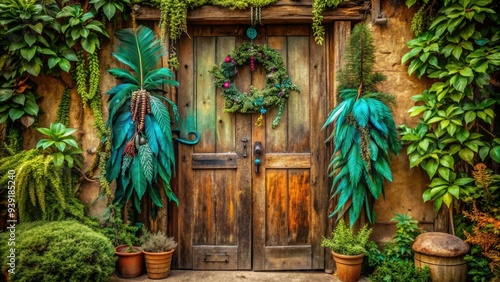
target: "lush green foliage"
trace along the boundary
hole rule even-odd
[[[316,43],[322,45],[324,38],[325,30],[322,24],[323,17],[322,14],[326,8],[333,8],[337,7],[341,3],[346,2],[351,0],[313,0],[313,19],[312,28]]]
[[[268,45],[256,45],[248,43],[243,43],[236,49],[231,52],[219,66],[214,66],[210,72],[214,75],[216,86],[222,89],[222,95],[225,100],[225,112],[258,113],[265,114],[268,109],[279,105],[279,109],[276,117],[271,124],[274,129],[279,123],[287,99],[291,90],[300,92],[300,88],[296,85],[292,83],[290,78],[287,74],[285,65],[279,53],[277,52]],[[235,77],[238,72],[238,67],[246,63],[250,63],[250,70],[254,71],[254,61],[259,63],[265,68],[267,79],[266,88],[262,90],[258,90],[252,86],[250,88],[250,95],[246,93],[241,93],[237,88],[234,82]]]
[[[131,225],[124,223],[122,216],[121,208],[118,205],[110,204],[106,209],[103,215],[103,228],[101,231],[104,235],[110,239],[114,246],[125,245],[130,246],[128,247],[136,246],[140,243],[139,238],[136,234],[140,227]]]
[[[130,5],[130,0],[92,0],[88,3],[93,4],[94,4],[94,8],[98,11],[102,11],[108,20],[111,20],[119,9],[120,13],[124,11],[127,5]]]
[[[82,154],[82,150],[80,149],[76,140],[72,135],[77,129],[69,128],[60,123],[51,123],[49,128],[37,128],[38,131],[48,136],[48,138],[42,139],[37,143],[36,148],[41,150],[44,153],[50,154],[53,158],[55,167],[61,167],[65,160],[69,168],[72,168],[75,160],[73,156]]]
[[[53,163],[54,156],[46,156],[37,152],[34,148],[33,150],[23,151],[15,155],[3,158],[0,167],[0,172],[4,172],[3,176],[0,180],[2,187],[7,187],[8,177],[7,171],[11,170],[15,170],[17,176],[15,180],[16,193],[17,197],[17,205],[19,216],[22,221],[30,221],[40,219],[45,219],[47,216],[47,204],[51,204],[55,201],[62,209],[66,208],[67,197],[73,197],[75,193],[70,169],[64,166],[61,168],[56,168]]]
[[[170,251],[176,248],[177,244],[173,237],[169,237],[161,231],[155,233],[151,233],[147,230],[143,230],[143,234],[141,237],[141,246],[144,251],[149,252],[157,253]]]
[[[369,237],[373,230],[366,225],[365,225],[355,234],[344,221],[345,220],[341,219],[337,223],[336,227],[332,232],[329,238],[324,237],[320,246],[329,248],[336,253],[340,254],[349,255],[358,255],[366,252],[366,248],[368,245]]]
[[[37,96],[30,90],[31,86],[26,82],[27,78],[21,79],[16,79],[12,78],[3,83],[0,88],[0,124],[6,122],[8,119],[13,122],[20,121],[25,127],[29,127],[34,123],[39,111],[39,107],[36,102]],[[0,81],[4,81],[1,76],[0,77]]]
[[[498,16],[492,8],[495,4],[490,0],[478,1],[447,0],[427,31],[407,43],[411,50],[402,58],[403,63],[411,60],[408,71],[420,77],[424,76],[438,80],[428,89],[412,98],[419,104],[409,110],[411,116],[420,116],[419,123],[415,128],[404,128],[402,140],[406,141],[409,145],[407,149],[411,167],[419,166],[427,172],[431,180],[429,187],[423,194],[424,201],[434,201],[435,208],[439,209],[443,202],[449,207],[454,200],[462,200],[475,191],[470,185],[473,180],[470,176],[472,166],[480,161],[492,164],[500,162],[500,138],[495,137],[499,126],[494,122],[498,108],[498,91],[490,84],[490,80],[500,68],[500,31],[498,27],[500,23]]]
[[[420,269],[417,269],[412,261],[405,261],[401,260],[395,261],[389,260],[385,260],[381,266],[377,268],[377,269],[373,274],[369,276],[370,281],[375,282],[431,282],[430,272],[428,267],[424,267]]]
[[[404,214],[395,214],[395,217],[390,220],[392,221],[396,221],[396,233],[392,241],[387,244],[384,250],[386,254],[386,259],[393,260],[403,260],[412,261],[414,257],[414,253],[412,249],[413,242],[417,236],[424,231],[418,227],[418,221],[411,216],[406,213]]]
[[[106,237],[84,225],[70,221],[63,221],[59,222],[37,222],[30,224],[23,223],[16,234],[16,265],[15,274],[10,276],[10,281],[82,281],[108,281],[114,269],[115,261],[113,246]],[[7,244],[2,244],[2,265],[5,270],[7,266]],[[3,242],[7,242],[5,236],[9,234],[2,235]]]
[[[327,140],[334,140],[334,149],[329,167],[332,171],[330,176],[334,178],[332,186],[333,197],[339,196],[336,208],[330,216],[339,214],[339,218],[348,210],[351,227],[355,223],[364,209],[366,216],[371,223],[375,222],[375,213],[373,209],[373,200],[378,199],[380,195],[384,193],[383,185],[385,180],[392,181],[392,175],[389,164],[390,160],[390,152],[398,154],[401,147],[395,125],[390,108],[384,102],[387,94],[375,92],[375,84],[381,80],[382,75],[372,74],[373,64],[373,44],[370,31],[367,25],[359,24],[354,28],[348,49],[346,68],[341,72],[339,89],[343,89],[340,94],[341,101],[330,114],[322,128],[333,125],[333,130]]]
[[[175,163],[169,112],[163,101],[168,102],[172,108],[176,122],[178,116],[175,104],[160,94],[165,92],[160,88],[164,85],[178,86],[177,82],[170,79],[174,75],[168,68],[156,68],[162,55],[160,44],[151,29],[141,26],[137,30],[129,29],[117,31],[116,36],[120,41],[117,52],[113,53],[116,59],[132,70],[114,68],[108,71],[123,82],[108,91],[110,97],[108,106],[109,112],[108,124],[111,128],[111,155],[106,168],[108,182],[116,179],[117,185],[114,201],[123,204],[132,199],[137,210],[140,211],[140,202],[146,191],[156,207],[163,207],[158,186],[162,185],[169,199],[178,202],[170,187],[170,181]],[[161,179],[161,183],[157,182],[158,175]]]

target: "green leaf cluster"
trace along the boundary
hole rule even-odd
[[[429,267],[417,268],[413,262],[414,261],[410,261],[398,260],[400,261],[385,260],[380,267],[378,267],[374,273],[369,276],[370,281],[377,282],[402,282],[400,281],[409,282],[431,282],[431,277]]]
[[[53,69],[57,66],[60,69],[67,72],[70,68],[70,61],[75,61],[76,57],[73,51],[65,44],[60,44],[60,31],[61,27],[59,23],[56,19],[56,15],[60,11],[59,7],[55,1],[40,1],[32,0],[28,1],[16,0],[7,0],[0,3],[0,24],[5,27],[0,33],[0,39],[5,42],[1,45],[2,49],[8,54],[13,57],[10,63],[13,71],[20,75],[28,73],[36,77],[43,68]],[[48,65],[44,65],[48,60]]]
[[[413,242],[417,236],[424,231],[418,227],[418,221],[411,216],[407,212],[404,214],[395,214],[395,217],[390,220],[392,221],[396,221],[396,233],[393,239],[385,246],[384,251],[386,254],[386,259],[391,260],[401,260],[412,261],[414,258],[414,253],[412,249]]]
[[[140,203],[143,196],[147,193],[155,206],[163,207],[159,190],[162,186],[169,199],[177,203],[178,201],[170,186],[170,182],[175,164],[171,127],[171,113],[163,102],[167,102],[171,107],[175,123],[178,118],[177,107],[173,102],[163,96],[162,86],[179,86],[173,78],[173,74],[168,68],[156,68],[162,55],[160,43],[155,37],[152,30],[142,25],[136,29],[126,29],[117,31],[116,36],[120,41],[114,56],[118,60],[130,69],[114,68],[108,71],[123,82],[108,91],[109,97],[108,107],[109,111],[108,125],[111,129],[111,155],[106,166],[106,177],[109,182],[116,180],[117,185],[114,202],[122,205],[132,199],[136,209],[140,212]],[[151,112],[144,115],[144,131],[138,131],[139,120],[132,120],[131,103],[132,93],[139,90],[147,90]],[[127,146],[129,151],[124,151]]]
[[[330,216],[342,217],[345,212],[349,211],[349,219],[351,226],[356,222],[363,210],[370,222],[375,223],[375,213],[373,207],[373,200],[378,199],[384,192],[383,185],[385,180],[392,181],[392,173],[389,165],[391,152],[397,154],[401,147],[392,114],[390,109],[382,99],[388,95],[374,91],[373,78],[378,76],[372,74],[371,69],[373,65],[373,46],[364,46],[373,44],[370,36],[362,38],[370,34],[367,25],[361,23],[354,28],[348,53],[353,55],[347,56],[346,68],[356,70],[355,75],[343,83],[349,87],[357,87],[343,89],[340,94],[341,102],[332,110],[323,127],[333,126],[332,132],[327,141],[333,140],[334,148],[329,166],[331,170],[330,177],[333,177],[332,190],[332,197],[339,196],[336,208]]]
[[[37,128],[38,131],[43,134],[49,137],[42,139],[37,143],[36,148],[40,150],[45,154],[50,154],[53,158],[55,167],[61,167],[65,160],[69,168],[73,167],[75,160],[74,156],[82,154],[82,152],[75,138],[71,135],[76,132],[76,129],[68,128],[60,123],[51,123],[49,128]],[[76,160],[78,165],[81,166],[77,158]]]
[[[93,4],[94,4],[94,8],[99,12],[101,10],[104,14],[108,20],[111,20],[119,9],[120,12],[123,12],[126,7],[127,6],[131,4],[130,0],[92,0],[88,3]]]
[[[103,35],[104,36],[109,37],[109,36],[102,22],[93,19],[95,15],[89,11],[85,13],[80,5],[69,5],[71,6],[66,6],[57,14],[56,18],[62,18],[61,32],[65,35],[66,44],[71,48],[78,42],[80,42],[82,48],[89,53],[94,53],[100,46],[99,36]]]
[[[469,176],[474,164],[480,162],[495,164],[500,163],[500,140],[497,136],[497,114],[499,102],[498,92],[490,82],[500,69],[500,20],[494,9],[496,4],[490,0],[473,1],[467,0],[449,0],[445,2],[426,32],[411,40],[407,44],[410,48],[409,52],[403,56],[402,63],[410,62],[408,69],[409,74],[436,79],[431,87],[412,98],[417,104],[409,110],[410,116],[419,116],[419,122],[413,129],[403,126],[402,139],[408,145],[407,150],[411,167],[421,167],[428,173],[431,183],[423,195],[424,201],[434,201],[435,209],[440,209],[443,202],[449,207],[453,202],[467,198],[475,190],[470,184],[473,180]]]
[[[366,248],[369,241],[369,237],[373,230],[366,225],[365,225],[355,234],[352,229],[350,229],[347,223],[345,223],[343,219],[340,219],[331,234],[331,237],[327,238],[323,236],[321,246],[329,248],[334,252],[339,254],[348,255],[358,255],[366,252]]]
[[[15,78],[10,80],[2,84],[0,90],[0,124],[4,123],[8,120],[15,122],[17,121],[22,123],[26,127],[30,127],[34,123],[39,111],[39,107],[36,101],[37,97],[22,80],[16,82]],[[18,87],[25,84],[27,86]]]
[[[62,221],[58,222],[46,222],[24,223],[16,227],[16,273],[9,276],[10,281],[96,281],[109,281],[109,277],[113,273],[115,264],[114,249],[110,241],[103,235],[82,224],[72,221]],[[1,248],[3,270],[7,267],[9,248],[8,244],[3,244]],[[9,232],[3,232],[0,238],[7,243]]]

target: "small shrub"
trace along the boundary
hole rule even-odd
[[[60,222],[37,222],[20,225],[16,233],[16,259],[15,274],[9,274],[10,281],[37,282],[41,281],[48,282],[58,282],[62,281],[69,282],[87,282],[108,281],[114,269],[115,261],[113,245],[105,236],[79,223],[71,221],[62,221]],[[2,256],[4,270],[7,266],[6,256],[3,255],[7,251],[3,246]]]
[[[337,226],[331,233],[332,237],[328,238],[323,237],[321,246],[330,248],[334,252],[339,254],[350,255],[358,255],[366,252],[366,246],[369,241],[369,237],[373,229],[369,229],[366,224],[361,228],[357,234],[352,231],[344,221],[343,219],[340,219]]]
[[[141,247],[142,247],[144,251],[149,252],[157,253],[162,252],[166,252],[176,248],[177,244],[173,237],[168,237],[164,232],[159,231],[153,234],[146,230],[144,230],[141,239],[142,243]]]
[[[385,253],[389,259],[398,260],[413,260],[414,254],[412,247],[414,241],[417,236],[424,231],[418,227],[418,221],[414,219],[407,213],[404,214],[395,214],[395,217],[390,220],[393,221],[397,221],[396,228],[397,230],[394,238],[387,245],[385,249]]]
[[[377,269],[373,274],[369,276],[370,282],[430,282],[430,272],[428,267],[423,267],[419,271],[412,261],[406,261],[400,260],[396,261],[392,260],[385,260],[381,266],[377,268]]]

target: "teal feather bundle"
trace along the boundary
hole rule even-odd
[[[163,207],[159,189],[162,185],[168,198],[178,204],[178,201],[170,186],[170,180],[174,171],[175,162],[171,126],[171,115],[164,102],[169,104],[176,122],[178,115],[176,105],[170,100],[163,96],[163,86],[178,86],[177,82],[172,79],[174,75],[169,68],[156,68],[163,54],[158,40],[151,29],[141,26],[136,29],[124,29],[116,32],[116,38],[120,40],[117,50],[113,55],[118,61],[126,65],[129,69],[114,68],[107,71],[123,82],[108,91],[109,99],[108,107],[109,111],[108,124],[111,130],[111,155],[106,166],[108,181],[116,180],[117,186],[115,193],[114,201],[119,204],[124,204],[132,199],[136,209],[140,212],[140,203],[143,196],[147,193],[155,206]]]
[[[390,167],[390,153],[398,154],[401,148],[396,127],[391,110],[386,103],[388,94],[376,92],[376,84],[385,79],[381,74],[372,73],[374,57],[374,50],[370,30],[366,24],[358,24],[353,30],[351,40],[348,46],[346,58],[347,62],[345,66],[340,72],[339,78],[340,84],[339,89],[341,102],[334,108],[325,122],[323,129],[332,124],[333,129],[326,141],[333,141],[334,147],[329,166],[330,175],[333,179],[331,191],[333,198],[338,196],[337,205],[329,217],[336,215],[340,218],[348,211],[350,226],[354,225],[363,211],[370,223],[375,223],[375,213],[373,209],[373,201],[384,195],[384,180],[392,181],[392,173]]]

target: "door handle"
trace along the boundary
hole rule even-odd
[[[245,158],[247,157],[247,145],[248,139],[247,137],[243,137],[241,140],[243,144],[243,150],[242,157]]]
[[[254,145],[254,152],[255,158],[254,162],[255,166],[255,171],[256,173],[260,173],[260,166],[261,162],[260,158],[263,151],[262,143],[260,141],[256,141]]]

